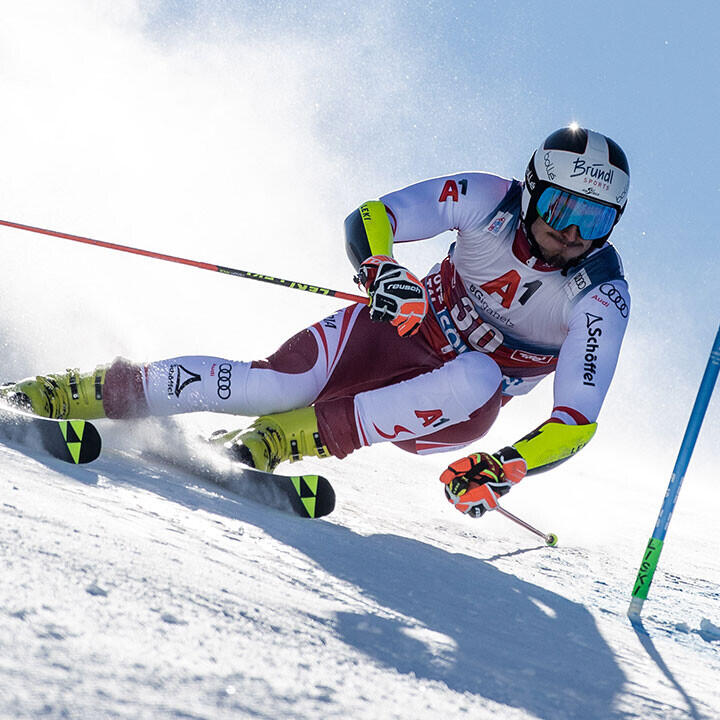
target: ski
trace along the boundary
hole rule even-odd
[[[234,463],[237,467],[230,477],[218,480],[218,484],[236,493],[264,503],[277,509],[286,510],[289,506],[292,512],[300,517],[316,519],[330,514],[335,506],[335,492],[329,481],[324,476],[307,474],[292,476],[278,475],[243,466],[239,463]]]
[[[155,450],[146,447],[141,453],[148,459],[159,461],[202,479],[237,495],[282,511],[290,512],[300,517],[316,519],[330,514],[335,508],[335,493],[331,484],[325,477],[313,474],[279,475],[255,469],[227,456],[202,438],[199,445],[189,444],[182,450],[169,453],[167,448]]]
[[[11,442],[16,442],[27,447],[38,447],[57,459],[73,464],[85,464],[93,461],[100,455],[102,447],[101,435],[93,424],[85,420],[57,420],[36,416],[4,404],[0,404],[0,437]]]

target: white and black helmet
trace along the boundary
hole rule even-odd
[[[528,237],[532,240],[530,228],[536,218],[540,217],[555,229],[561,230],[576,224],[582,237],[592,241],[595,247],[602,245],[609,236],[626,207],[629,185],[629,167],[625,153],[613,140],[597,132],[572,125],[552,133],[533,154],[526,171],[522,199],[521,214]]]

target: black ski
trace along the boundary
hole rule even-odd
[[[291,510],[298,516],[308,518],[318,518],[330,514],[335,506],[335,492],[329,481],[324,476],[307,474],[292,476],[278,475],[243,466],[239,463],[233,463],[237,467],[231,476],[217,480],[218,484],[236,493],[264,503],[279,509],[287,509],[288,502]]]
[[[176,444],[174,453],[167,452],[172,443],[161,449],[143,448],[143,454],[147,459],[156,460],[189,473],[240,496],[306,518],[319,518],[330,514],[335,506],[335,492],[330,482],[323,476],[311,474],[290,476],[273,474],[249,467],[234,459],[202,438],[199,445],[187,444],[181,451]]]
[[[74,464],[82,464],[92,462],[100,455],[102,447],[101,437],[96,427],[86,420],[56,420],[35,416],[1,403],[0,408],[0,437],[30,447],[40,447],[55,458]]]

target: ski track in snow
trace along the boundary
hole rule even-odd
[[[456,514],[444,501],[433,470],[439,461],[410,457],[391,448],[361,452],[344,462],[303,463],[333,479],[339,499],[335,513],[323,521],[303,520],[232,494],[177,469],[140,460],[132,448],[138,437],[111,429],[103,458],[86,467],[72,467],[12,444],[0,444],[0,552],[3,566],[0,609],[0,716],[11,718],[537,718],[720,718],[719,572],[715,541],[707,530],[708,550],[672,531],[644,612],[645,632],[633,629],[625,615],[631,586],[648,534],[643,526],[626,542],[575,543],[572,531],[556,525],[561,545],[555,549],[538,546],[532,535],[496,516],[474,521]],[[552,512],[538,504],[516,512],[531,521]],[[679,563],[668,548],[683,548]],[[595,480],[599,497],[604,483]]]

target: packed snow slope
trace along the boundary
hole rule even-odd
[[[87,467],[73,467],[7,442],[0,445],[0,716],[10,718],[716,718],[720,708],[720,566],[717,557],[718,492],[687,483],[645,608],[645,631],[634,630],[624,615],[655,508],[645,508],[645,491],[578,458],[550,476],[529,478],[506,499],[507,508],[561,538],[557,549],[543,546],[533,536],[497,514],[473,521],[457,513],[443,500],[437,458],[417,458],[392,448],[366,449],[343,462],[302,463],[333,478],[339,503],[327,520],[301,520],[141,456],[160,439],[168,452],[180,452],[201,425],[217,424],[217,417],[172,424],[176,447],[167,443],[167,423],[145,422],[138,428],[100,421],[107,447],[102,458]],[[660,483],[654,483],[650,506],[660,506]]]

